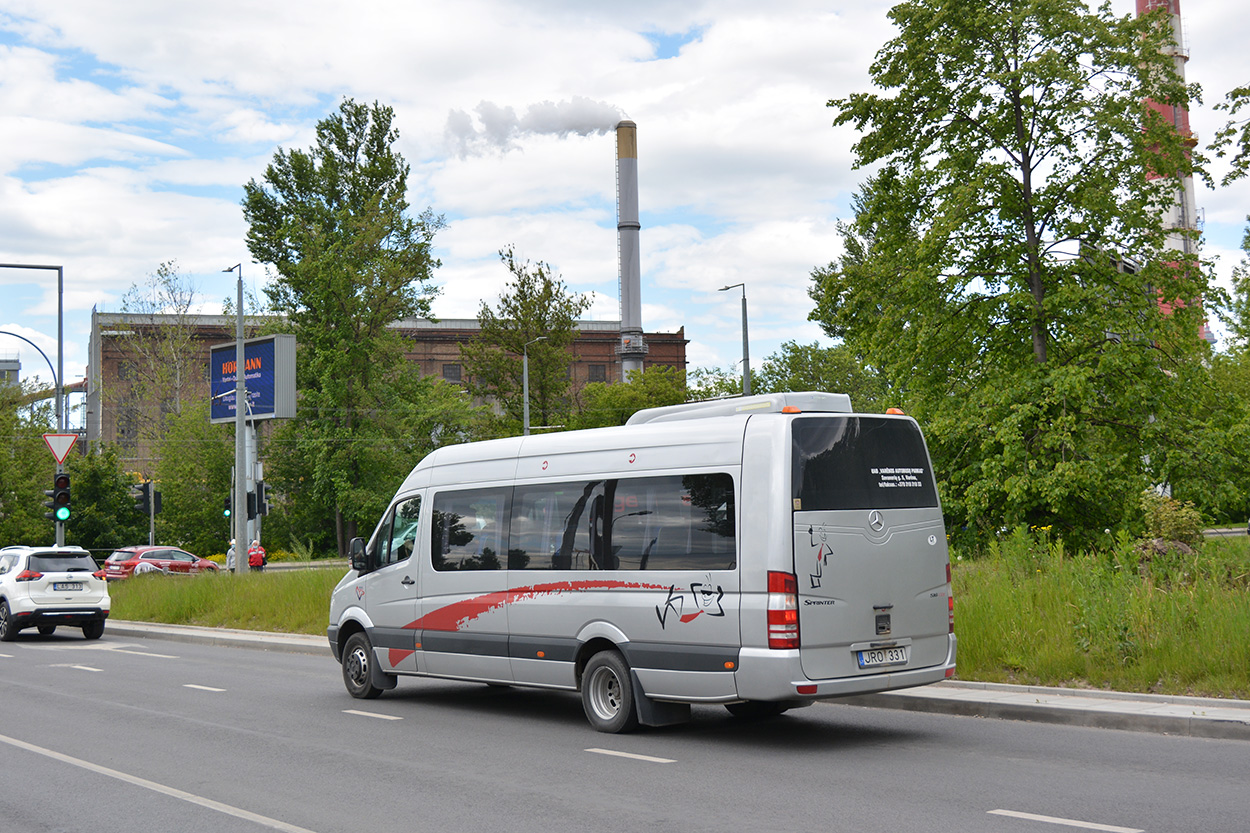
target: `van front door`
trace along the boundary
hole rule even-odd
[[[421,497],[417,495],[403,500],[394,506],[378,529],[370,543],[370,561],[378,566],[357,583],[357,591],[374,625],[371,638],[378,667],[388,672],[414,672],[418,670],[416,659],[416,633],[410,626],[417,617],[418,573],[415,559],[411,557],[418,540]]]

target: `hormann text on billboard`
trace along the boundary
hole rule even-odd
[[[296,342],[295,335],[284,334],[246,340],[244,344],[244,379],[247,395],[245,418],[250,419],[290,418],[295,416],[295,364]],[[210,376],[212,396],[210,422],[216,423],[235,421],[236,405],[236,343],[230,342],[213,346],[210,353]]]

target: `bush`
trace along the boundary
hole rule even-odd
[[[1141,504],[1150,537],[1168,542],[1179,542],[1193,548],[1202,541],[1202,522],[1200,514],[1192,502],[1181,502],[1169,497],[1161,495],[1153,490],[1147,490],[1142,494]]]

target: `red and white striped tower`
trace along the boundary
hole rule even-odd
[[[1197,243],[1193,233],[1197,228],[1197,218],[1195,188],[1192,175],[1187,173],[1181,176],[1175,202],[1165,210],[1164,222],[1167,231],[1166,248],[1184,253],[1187,263],[1197,256]],[[1137,14],[1141,16],[1162,8],[1169,10],[1172,39],[1164,49],[1172,58],[1176,75],[1181,82],[1185,82],[1185,69],[1189,56],[1184,41],[1179,0],[1136,0]],[[1172,124],[1188,147],[1196,146],[1197,140],[1191,130],[1187,108],[1147,100],[1147,105]],[[1204,321],[1200,335],[1209,342],[1214,340]],[[1168,303],[1160,301],[1165,310],[1171,308]]]

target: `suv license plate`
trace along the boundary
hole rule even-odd
[[[880,667],[906,664],[908,660],[906,647],[891,647],[889,648],[862,650],[857,652],[858,664],[860,668]]]
[[[53,582],[53,591],[81,591],[84,585],[80,582]]]

